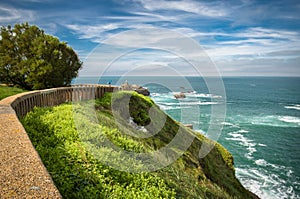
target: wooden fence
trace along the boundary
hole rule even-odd
[[[71,87],[67,87],[55,88],[37,91],[30,92],[21,94],[21,96],[16,96],[16,98],[10,103],[12,108],[14,109],[16,113],[19,117],[23,117],[35,107],[40,107],[53,106],[61,104],[66,102],[75,101],[88,100],[102,97],[106,92],[112,92],[120,88],[115,86],[97,85],[76,85]]]

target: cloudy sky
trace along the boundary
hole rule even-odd
[[[70,1],[58,0],[0,0],[0,25],[4,26],[17,23],[26,22],[36,25],[45,30],[46,33],[54,35],[74,48],[83,62],[89,63],[91,59],[87,56],[98,46],[101,56],[105,55],[103,46],[107,45],[107,40],[112,37],[125,31],[158,28],[166,29],[193,39],[199,44],[217,67],[222,76],[234,76],[238,75],[247,76],[257,75],[262,76],[300,76],[300,4],[299,0],[291,1],[254,1],[250,0],[218,1],[174,0],[142,0],[82,1],[74,0]],[[152,67],[164,66],[182,68],[186,66],[180,64],[172,52],[141,50],[119,59],[116,69],[122,67],[122,70],[138,65],[144,64],[148,70]],[[136,42],[141,35],[126,36],[127,42],[123,42],[125,46]],[[140,40],[148,41],[152,38],[140,38]],[[192,72],[186,75],[193,75]],[[158,33],[157,37],[162,37]],[[112,41],[109,45],[114,45]]]

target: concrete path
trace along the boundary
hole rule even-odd
[[[38,154],[32,145],[26,132],[17,117],[14,110],[8,105],[2,105],[0,104],[0,198],[61,198],[61,197],[50,176],[43,164]]]

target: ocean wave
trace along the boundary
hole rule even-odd
[[[199,105],[214,105],[219,104],[221,103],[215,102],[199,102]]]
[[[248,166],[245,168],[240,168],[236,167],[236,174],[238,178],[244,186],[252,192],[256,194],[261,198],[271,199],[292,198],[299,198],[299,196],[296,196],[294,189],[292,186],[288,186],[286,185],[286,181],[280,177],[281,176],[275,174],[271,174],[268,170],[261,168],[252,168]],[[261,159],[254,162],[260,164],[260,166],[268,165],[270,163],[268,163],[264,160]],[[286,168],[283,169],[286,170]]]
[[[226,140],[237,141],[239,145],[246,147],[247,153],[246,152],[245,157],[249,159],[253,159],[252,155],[257,151],[255,147],[258,144],[254,142],[254,140],[249,139],[244,136],[244,132],[248,132],[249,131],[243,130],[241,128],[241,130],[228,133],[231,137],[227,137],[225,138]],[[240,133],[242,133],[243,131],[243,134]]]
[[[210,94],[200,93],[192,92],[194,93],[186,93],[184,94],[188,97],[201,98],[222,98],[222,96]]]
[[[152,97],[161,96],[163,94],[161,93],[151,93],[150,96]]]
[[[162,102],[157,104],[160,104],[168,106],[185,105],[215,105],[220,103],[216,102],[205,102],[197,101],[187,102],[181,101],[179,102]]]
[[[192,92],[188,93],[184,93],[187,98],[211,98],[218,99],[223,97],[221,96],[212,94],[200,93],[195,92]],[[178,92],[171,92],[167,93],[151,93],[150,97],[151,96],[153,98],[163,98],[174,99],[174,94],[178,94]]]
[[[222,122],[222,125],[233,127],[239,128],[239,125],[234,124],[229,122]]]
[[[158,105],[162,107],[163,110],[179,109],[180,106],[194,106],[201,105],[199,106],[216,105],[220,104],[223,102],[209,101],[201,101],[197,98],[195,97],[212,98],[220,98],[220,96],[209,94],[197,94],[196,92],[190,93],[186,93],[187,98],[179,99],[175,100],[174,95],[175,92],[170,92],[168,93],[151,93],[151,97]]]
[[[262,159],[259,159],[255,161],[255,164],[259,166],[267,166],[268,162],[267,164],[266,160]]]
[[[167,101],[173,98],[173,95],[170,93],[151,93],[150,96],[154,101]]]
[[[300,105],[298,104],[294,105],[284,106],[284,108],[289,109],[291,109],[300,110]]]
[[[241,129],[242,130],[240,130],[237,132],[244,133],[248,133],[249,131]]]
[[[185,109],[194,108],[190,106],[167,106],[159,104],[159,107],[163,110],[174,110],[178,109],[177,110],[181,109]]]
[[[228,140],[235,141],[240,145],[245,147],[246,152],[244,155],[246,158],[250,160],[253,159],[253,155],[256,151],[257,152],[256,146],[266,146],[265,144],[257,143],[253,140],[246,137],[245,134],[250,132],[248,131],[243,129],[239,129],[241,130],[231,132],[226,135],[228,135],[232,137],[227,137],[224,139]],[[261,163],[259,160],[258,163]]]
[[[296,123],[296,124],[300,125],[300,118],[291,116],[280,116],[277,118],[281,121],[288,123]]]
[[[258,146],[266,147],[268,145],[260,143],[259,142]]]
[[[233,126],[235,125],[229,122],[222,122],[223,125],[229,126]]]
[[[238,115],[234,117],[230,120],[234,120],[236,123],[243,124],[250,124],[264,126],[284,127],[299,127],[300,125],[300,119],[299,117],[284,115],[268,115],[254,116],[250,116]]]
[[[259,159],[254,161],[256,165],[261,166],[265,166],[263,167],[269,166],[277,170],[282,170],[286,168],[283,166],[270,163],[269,164],[266,160],[262,159]]]

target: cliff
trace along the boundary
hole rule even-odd
[[[105,96],[95,101],[73,105],[62,105],[52,108],[36,109],[25,117],[22,122],[32,141],[63,197],[103,197],[124,198],[133,196],[140,198],[259,198],[244,188],[235,176],[233,157],[224,147],[217,143],[208,155],[203,158],[199,158],[199,150],[203,144],[213,142],[200,134],[175,121],[167,115],[149,98],[134,92],[120,92],[116,94],[106,93]],[[161,169],[150,172],[137,173],[124,171],[131,171],[132,168],[147,169],[142,161],[132,164],[130,169],[127,164],[121,165],[121,171],[112,168],[103,163],[113,160],[117,166],[125,157],[119,152],[102,147],[106,144],[103,134],[114,144],[122,149],[136,153],[151,153],[166,147],[176,136],[179,131],[184,135],[190,135],[194,137],[188,148],[182,151],[183,155],[175,159],[172,163]],[[161,118],[164,122],[162,127],[157,130],[150,118]],[[98,121],[89,116],[89,107],[97,110],[96,117]],[[167,154],[171,156],[179,152],[175,147],[170,147]],[[74,122],[72,112],[74,110],[80,119]],[[159,159],[169,159],[162,153]],[[82,128],[84,132],[79,135],[77,129]],[[124,98],[129,103],[123,105]],[[135,157],[130,161],[137,161]],[[183,144],[186,139],[182,139]],[[162,165],[154,165],[159,167]]]

